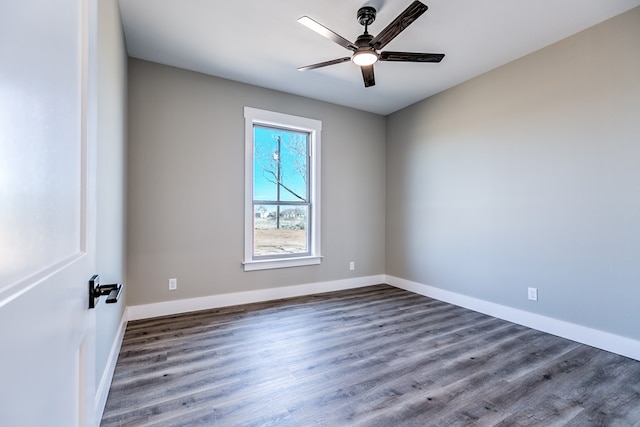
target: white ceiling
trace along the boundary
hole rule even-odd
[[[303,72],[296,71],[298,67],[349,56],[351,52],[299,24],[296,19],[305,14],[353,42],[364,31],[356,19],[356,11],[363,5],[373,6],[379,11],[376,20],[368,30],[375,36],[410,4],[409,0],[119,0],[129,56],[273,89],[386,115],[578,32],[639,5],[640,0],[422,0],[430,9],[382,50],[446,53],[440,64],[384,62],[375,64],[376,86],[364,88],[360,70],[350,62]]]

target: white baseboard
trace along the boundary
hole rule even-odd
[[[96,391],[95,402],[95,408],[96,418],[99,422],[102,418],[111,384],[115,370],[116,364],[123,340],[128,318],[127,310],[126,307],[121,319],[118,330],[114,339],[104,371]]]
[[[387,275],[384,282],[389,285],[479,312],[498,318],[525,326],[584,344],[638,360],[640,360],[640,341],[572,323],[486,301],[411,281]]]
[[[216,295],[133,306],[128,306],[128,320],[136,320],[183,313],[188,312],[265,301],[349,289],[384,283],[385,275],[376,275],[347,279],[283,287]]]

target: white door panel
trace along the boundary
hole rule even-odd
[[[94,104],[92,87],[95,83],[95,21],[96,0],[22,0],[0,2],[0,426],[60,426],[95,425],[95,312],[88,310],[88,280],[95,271],[95,165]]]

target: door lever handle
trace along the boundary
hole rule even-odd
[[[99,297],[103,295],[107,295],[106,303],[108,304],[117,303],[123,288],[122,284],[115,283],[117,284],[100,285],[99,280],[99,275],[93,275],[89,281],[89,309],[95,308],[95,307],[99,301]]]
[[[120,296],[122,292],[122,285],[120,284],[114,284],[110,285],[105,285],[106,289],[110,289],[110,287],[115,287],[107,292],[109,292],[106,301],[107,304],[117,303]]]

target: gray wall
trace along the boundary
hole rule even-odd
[[[385,273],[385,117],[347,108],[130,58],[129,65],[129,109],[127,282],[129,286],[128,304],[132,305],[350,278]],[[322,253],[325,259],[317,266],[248,272],[242,270],[244,232],[243,225],[244,153],[244,105],[322,120]],[[168,291],[168,278],[178,278],[178,290]],[[349,271],[348,262],[356,261],[356,271]]]
[[[640,215],[640,7],[613,19],[387,117],[387,221],[386,274],[640,340]],[[539,303],[527,301],[528,286],[539,288]]]
[[[125,196],[127,85],[127,59],[117,0],[99,0],[98,5],[98,32],[97,143],[97,173],[96,272],[100,274],[102,283],[125,282]],[[98,383],[105,372],[107,360],[116,336],[126,304],[126,292],[121,303],[106,305],[103,297],[96,308],[96,376]]]

